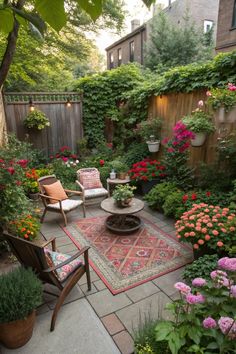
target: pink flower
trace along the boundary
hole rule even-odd
[[[15,169],[13,167],[9,167],[8,169],[7,167],[7,171],[12,175],[15,173]]]
[[[205,298],[204,296],[200,294],[196,295],[194,295],[190,293],[186,295],[186,301],[190,304],[194,304],[203,303],[205,302]]]
[[[218,324],[220,329],[223,334],[227,334],[228,337],[232,339],[236,338],[236,324],[234,319],[229,317],[222,317],[218,320]]]
[[[210,91],[207,91],[206,94],[206,96],[211,97],[209,96],[213,96],[212,95]]]
[[[232,297],[236,298],[236,285],[232,285],[230,288],[230,292],[232,296]]]
[[[232,271],[236,271],[236,258],[233,258],[225,257],[218,260],[218,266],[223,269],[225,270]]]
[[[216,321],[211,317],[208,317],[204,319],[203,322],[203,327],[207,329],[215,328],[217,325]]]
[[[224,245],[222,241],[218,241],[217,244],[218,247],[223,247]]]
[[[198,107],[203,107],[204,105],[204,104],[203,100],[199,100],[198,103]]]
[[[195,278],[194,280],[193,278],[192,284],[193,286],[200,287],[206,285],[206,280],[202,278]]]
[[[65,162],[69,161],[68,160],[68,158],[63,156],[63,157],[60,158]]]
[[[183,294],[185,295],[189,293],[190,293],[191,289],[189,286],[182,282],[178,282],[174,284],[174,287],[178,290]]]

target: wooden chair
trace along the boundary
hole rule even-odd
[[[84,204],[89,205],[87,204],[92,204],[100,202],[104,199],[108,197],[108,191],[103,187],[101,182],[99,178],[98,182],[100,182],[100,187],[92,188],[87,188],[83,185],[81,176],[84,172],[87,173],[94,173],[98,176],[100,175],[98,169],[94,168],[82,168],[77,171],[77,178],[76,182],[82,192],[82,199],[84,203]]]
[[[51,175],[47,176],[44,176],[38,179],[38,183],[40,191],[40,196],[44,205],[44,211],[40,221],[43,222],[45,216],[47,211],[58,212],[56,213],[61,213],[64,219],[65,227],[67,224],[67,220],[66,213],[67,213],[75,209],[79,206],[82,205],[83,211],[83,216],[86,217],[85,205],[84,204],[83,200],[74,200],[70,199],[60,200],[56,198],[47,195],[43,186],[44,185],[49,185],[58,181],[55,175]],[[82,195],[82,192],[78,191],[74,191],[66,189],[63,190],[67,193],[65,194],[76,195]],[[55,200],[58,202],[56,203],[51,203],[51,200]]]
[[[3,232],[4,236],[8,243],[12,251],[22,266],[31,268],[35,271],[39,278],[44,283],[48,283],[55,286],[61,291],[59,296],[45,290],[45,292],[59,297],[52,315],[50,331],[53,331],[58,313],[66,297],[82,276],[86,272],[88,290],[91,290],[91,284],[89,267],[88,256],[88,251],[90,247],[85,247],[72,256],[66,256],[69,257],[66,261],[60,262],[60,264],[54,265],[49,265],[47,257],[48,252],[52,253],[56,252],[56,239],[54,238],[47,241],[38,241],[30,242],[12,235],[5,231]],[[84,255],[84,263],[80,262],[80,265],[74,267],[74,270],[68,273],[67,277],[63,281],[58,277],[57,271],[66,265],[71,265],[71,262],[75,261],[80,255]],[[52,252],[47,248],[45,249],[50,243],[52,247]],[[65,255],[60,253],[60,257]]]

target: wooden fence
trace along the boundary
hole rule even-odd
[[[19,140],[23,140],[27,139],[32,143],[34,147],[42,151],[47,155],[54,153],[62,146],[69,146],[71,149],[76,151],[77,147],[77,141],[83,137],[82,116],[82,100],[81,95],[73,92],[58,93],[54,92],[50,93],[44,93],[4,93],[4,99],[6,116],[7,128],[8,132],[14,132]],[[23,124],[24,117],[29,113],[29,104],[31,101],[34,105],[34,107],[45,113],[50,122],[50,126],[40,131],[35,131],[25,128]],[[68,102],[72,104],[68,107]]]
[[[158,96],[154,96],[150,99],[149,106],[149,117],[159,117],[163,119],[163,124],[161,138],[172,136],[172,130],[177,121],[178,121],[184,116],[190,113],[197,108],[199,100],[206,100],[206,91],[197,91],[190,93],[181,93]],[[223,138],[236,128],[236,123],[220,123],[217,116],[212,113],[216,128],[215,133],[209,135],[206,141],[202,147],[191,147],[189,165],[196,167],[202,162],[209,164],[215,161],[217,156],[217,142],[219,137]],[[159,156],[162,152],[160,150]]]

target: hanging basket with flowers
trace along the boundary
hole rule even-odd
[[[42,111],[34,109],[36,110],[32,111],[25,117],[24,122],[25,127],[29,128],[27,129],[32,129],[41,130],[48,126],[50,126],[50,123],[48,119],[44,113]]]

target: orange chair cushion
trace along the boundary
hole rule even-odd
[[[60,181],[57,181],[57,182],[47,185],[43,185],[43,187],[45,191],[47,196],[58,198],[56,199],[63,200],[68,199],[68,197],[63,188]],[[53,204],[58,203],[58,200],[52,199],[50,199],[50,203]]]
[[[93,170],[95,171],[81,171],[80,174],[80,181],[82,185],[83,185],[85,189],[89,189],[102,188],[102,184],[100,180],[100,175],[99,171]]]

